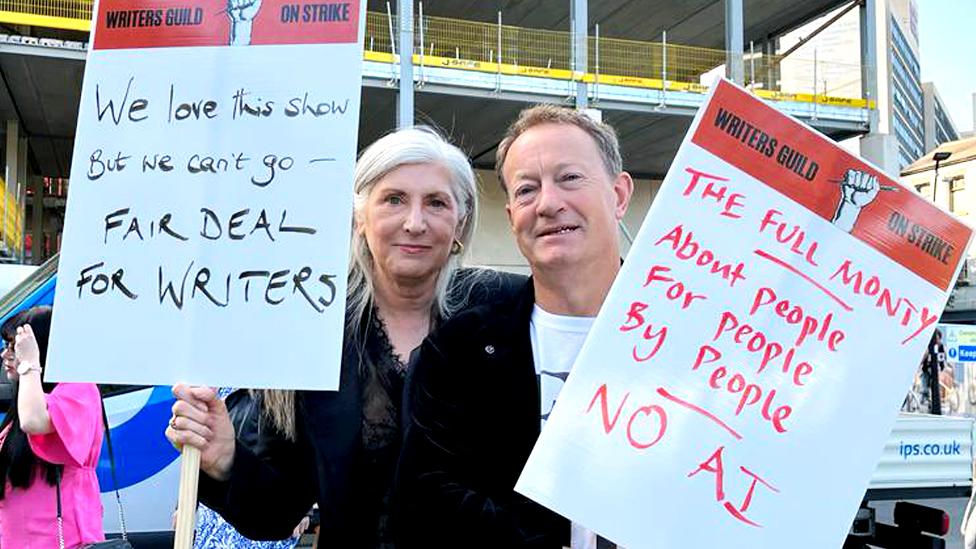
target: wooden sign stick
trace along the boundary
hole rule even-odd
[[[188,445],[184,445],[182,451],[175,537],[174,542],[174,549],[192,549],[195,527],[195,522],[199,473],[201,454],[199,449]]]

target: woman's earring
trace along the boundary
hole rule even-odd
[[[450,253],[453,255],[459,255],[464,252],[464,247],[463,243],[461,243],[459,239],[455,238],[451,247]]]

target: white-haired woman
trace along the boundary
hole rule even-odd
[[[433,328],[456,310],[514,291],[518,284],[513,278],[483,271],[459,269],[460,257],[473,232],[477,207],[476,181],[467,156],[430,129],[416,128],[394,132],[373,143],[360,156],[355,173],[355,209],[341,383],[338,392],[261,391],[251,396],[263,410],[257,438],[248,443],[237,440],[225,405],[211,389],[175,386],[174,418],[165,434],[173,443],[194,445],[202,449],[200,499],[253,540],[286,538],[313,502],[318,502],[321,521],[320,538],[330,547],[391,547],[393,542],[388,522],[390,493],[400,441],[400,405],[409,356]],[[236,406],[232,394],[226,406]]]

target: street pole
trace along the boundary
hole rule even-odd
[[[936,343],[936,334],[940,333],[937,331],[933,335],[929,345],[928,352],[931,413],[937,415],[941,415],[941,399],[939,379],[940,365],[939,349],[944,348],[940,337],[938,343]],[[936,151],[933,156],[935,163],[932,203],[938,204],[937,196],[938,174],[940,162],[946,160],[951,156],[951,152],[941,151]],[[945,357],[941,357],[943,361]]]
[[[941,415],[941,398],[939,381],[940,365],[938,348],[935,342],[935,335],[934,333],[928,348],[928,361],[930,392],[930,400],[931,406],[930,413],[936,415]]]
[[[951,153],[946,151],[936,151],[933,156],[935,163],[932,200],[934,204],[937,204],[937,196],[938,174],[940,162],[948,159],[951,155]]]

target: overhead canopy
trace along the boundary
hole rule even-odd
[[[454,96],[448,98],[443,95],[431,93],[418,93],[415,97],[416,123],[434,126],[446,134],[469,155],[477,168],[494,170],[495,150],[507,127],[528,104],[524,102]],[[618,133],[625,169],[635,176],[644,179],[661,179],[666,174],[672,159],[692,120],[690,116],[644,112],[603,110],[603,120],[613,126]],[[360,149],[393,129],[395,124],[396,94],[392,89],[364,88],[363,109],[360,124]],[[837,139],[849,137],[847,133],[832,133],[830,137]]]
[[[0,46],[0,118],[20,121],[21,134],[29,137],[31,172],[47,176],[68,177],[84,65],[77,54],[46,56],[26,55]],[[589,2],[589,24],[600,23],[602,36],[642,40],[659,40],[662,31],[667,30],[669,43],[723,49],[725,42],[725,0],[631,0],[610,2]],[[494,148],[507,124],[525,104],[517,102],[429,94],[417,93],[418,123],[430,122],[450,132],[474,156],[477,165],[487,167],[493,163]],[[666,172],[670,157],[691,121],[689,117],[660,114],[605,111],[604,118],[619,130],[628,168],[638,174],[657,177]],[[506,25],[569,31],[570,0],[429,0],[422,5],[425,15],[494,22],[500,9]],[[849,1],[841,0],[743,0],[745,42],[762,40],[767,36],[781,34]],[[394,126],[396,96],[392,90],[365,89],[360,144],[368,144]],[[86,33],[45,30],[47,36],[79,41],[88,40]],[[386,13],[386,1],[369,0],[368,9]],[[389,2],[395,12],[396,0]]]
[[[20,125],[19,132],[21,137],[28,137],[30,170],[34,173],[54,177],[68,177],[73,140],[76,128],[84,66],[84,52],[77,49],[88,37],[85,33],[44,29],[39,39],[67,40],[76,47],[42,47],[31,45],[0,44],[0,127],[8,120],[17,120]]]
[[[668,40],[686,45],[721,49],[725,49],[725,0],[631,0],[625,1],[589,2],[588,17],[591,26],[600,23],[602,36],[639,40],[659,40],[664,30],[668,32]],[[429,0],[424,3],[424,14],[496,23],[498,11],[502,11],[503,24],[525,27],[570,30],[570,0]],[[851,0],[743,0],[744,39],[746,44],[750,41],[760,42],[768,36],[777,36],[835,8],[850,3]],[[369,6],[371,10],[386,11],[386,1],[370,0]],[[396,1],[390,3],[395,11]]]

